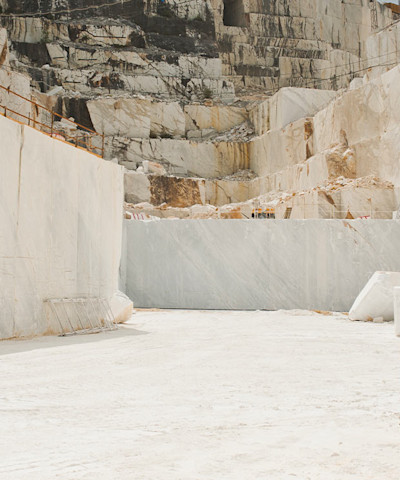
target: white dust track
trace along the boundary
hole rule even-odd
[[[151,311],[137,313],[131,322],[117,332],[77,337],[0,342],[0,480],[279,480],[284,479],[319,480],[399,480],[400,467],[400,340],[393,335],[393,324],[352,323],[342,316],[326,316],[303,312],[240,312]]]

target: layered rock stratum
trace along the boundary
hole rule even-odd
[[[105,158],[126,166],[125,192],[130,212],[146,211],[148,215],[186,217],[187,209],[224,217],[223,211],[236,211],[232,216],[249,216],[255,208],[273,209],[276,216],[290,218],[361,216],[391,217],[398,204],[399,156],[397,110],[392,108],[399,81],[400,29],[396,12],[379,2],[363,0],[108,0],[1,0],[1,10],[3,56],[0,83],[36,100],[40,104],[105,136]],[[332,195],[326,191],[327,185],[339,185],[343,177],[345,184]],[[9,96],[3,95],[3,103],[11,102]]]

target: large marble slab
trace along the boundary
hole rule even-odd
[[[103,160],[81,149],[51,138],[36,130],[0,116],[0,281],[0,339],[5,338],[61,333],[56,320],[44,306],[44,300],[54,298],[94,296],[111,297],[118,287],[118,271],[120,262],[123,200],[123,174],[122,167]]]
[[[163,220],[156,222],[126,221],[126,258],[122,269],[126,278],[126,292],[138,307],[205,309],[310,309],[348,311],[362,288],[373,273],[378,270],[400,270],[400,257],[397,252],[400,239],[400,221],[393,220]]]

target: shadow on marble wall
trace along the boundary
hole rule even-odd
[[[138,307],[201,309],[314,309],[338,311],[348,311],[356,297],[372,274],[377,270],[400,271],[400,256],[397,249],[400,244],[400,221],[387,220],[162,220],[157,222],[126,221],[126,292]]]

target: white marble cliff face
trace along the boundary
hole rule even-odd
[[[126,221],[127,239],[126,279],[126,292],[138,307],[182,308],[195,309],[292,309],[297,308],[342,311],[348,311],[362,288],[373,273],[378,270],[400,270],[400,259],[398,252],[400,237],[400,221],[386,220],[263,220],[163,220],[156,222]]]

